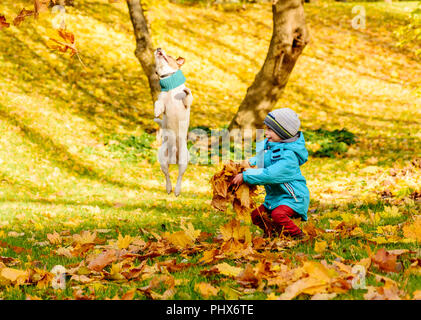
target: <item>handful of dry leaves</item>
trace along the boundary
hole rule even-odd
[[[247,161],[243,161],[240,163],[231,162],[226,163],[221,171],[213,176],[210,181],[213,192],[213,196],[211,205],[218,210],[225,212],[227,209],[228,202],[232,204],[234,210],[238,216],[238,218],[248,221],[250,218],[250,210],[255,207],[255,203],[253,199],[257,194],[257,186],[251,185],[244,183],[238,186],[232,183],[233,178],[238,174],[241,173],[247,169],[251,168]]]

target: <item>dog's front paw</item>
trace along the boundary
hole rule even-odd
[[[162,101],[158,100],[155,103],[154,112],[155,118],[157,118],[164,112],[165,108],[164,103]]]
[[[186,88],[183,90],[186,95],[183,99],[183,102],[186,108],[190,107],[192,105],[193,99],[193,95],[191,94],[191,90],[187,88]]]

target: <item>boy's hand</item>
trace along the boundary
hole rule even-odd
[[[237,184],[235,185],[242,184],[244,182],[243,178],[243,174],[241,173],[239,174],[237,174],[232,181],[232,183]]]

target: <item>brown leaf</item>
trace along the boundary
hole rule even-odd
[[[401,300],[400,296],[403,294],[401,290],[397,287],[397,284],[393,281],[386,281],[384,286],[378,287],[369,286],[366,294],[364,294],[364,299],[369,300]]]
[[[244,270],[236,277],[237,282],[244,286],[255,288],[257,288],[262,280],[256,276],[253,268],[249,263]]]
[[[3,28],[8,28],[10,25],[10,23],[8,23],[7,24],[6,19],[4,15],[0,15],[0,31]]]
[[[257,187],[248,185],[244,183],[239,186],[232,184],[234,176],[250,167],[244,163],[236,163],[230,160],[228,163],[224,164],[223,169],[212,177],[210,181],[213,192],[213,196],[211,205],[218,210],[225,212],[227,208],[228,203],[232,203],[234,210],[241,219],[248,220],[249,218],[249,212],[254,206],[254,202],[252,198],[255,194]]]
[[[134,289],[132,289],[126,292],[121,298],[121,300],[133,300],[134,297],[137,290],[135,287]]]
[[[108,265],[117,260],[116,251],[114,250],[108,250],[106,251],[105,251],[100,254],[88,264],[88,268],[95,271],[100,271]]]
[[[24,8],[23,8],[18,15],[13,21],[13,23],[15,26],[19,26],[25,19],[26,17],[33,16],[35,12],[32,10],[27,10]]]
[[[376,252],[374,256],[371,257],[373,264],[379,268],[380,269],[387,272],[394,272],[399,273],[402,269],[402,264],[397,262],[397,259],[398,255],[389,253],[386,249],[382,248]]]

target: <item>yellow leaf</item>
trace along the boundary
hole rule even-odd
[[[287,287],[284,292],[279,298],[281,300],[290,300],[294,298],[300,294],[306,291],[310,291],[310,288],[316,288],[321,291],[322,291],[324,283],[325,282],[318,279],[310,277],[300,279]]]
[[[217,265],[215,265],[215,267],[221,274],[232,277],[237,277],[243,270],[243,268],[237,267],[232,266],[225,262],[224,262]]]
[[[228,241],[228,240],[232,239],[240,241],[244,241],[246,243],[251,243],[251,235],[250,230],[248,226],[241,226],[240,222],[238,220],[234,219],[222,226],[219,229],[222,235],[224,241]]]
[[[125,280],[125,277],[120,273],[123,271],[122,268],[122,263],[116,263],[118,264],[114,264],[111,266],[110,275],[109,277],[114,280]]]
[[[310,277],[315,278],[322,281],[326,283],[330,282],[330,280],[338,275],[336,271],[332,269],[329,269],[325,266],[319,262],[315,261],[306,261],[305,263],[304,261],[303,269]]]
[[[129,235],[124,236],[124,237],[120,234],[119,234],[117,242],[119,249],[127,249],[130,244],[134,239]]]
[[[421,242],[421,218],[417,218],[413,223],[405,225],[402,229],[405,237],[411,240]]]
[[[168,239],[169,242],[176,246],[181,247],[183,248],[191,245],[194,243],[191,238],[184,232],[186,231],[179,231],[171,234],[167,232],[164,233],[163,236]]]
[[[50,242],[52,244],[61,244],[62,240],[61,236],[60,236],[55,230],[53,234],[47,234],[47,238]]]
[[[220,290],[205,282],[195,283],[195,290],[200,293],[203,297],[207,298],[211,296],[216,296]]]
[[[201,230],[195,230],[192,224],[193,223],[188,223],[187,227],[186,228],[183,224],[181,227],[185,232],[188,237],[194,242],[200,234],[201,232]]]
[[[92,233],[89,231],[82,231],[81,234],[77,234],[73,235],[73,239],[75,243],[82,245],[85,244],[94,243],[96,238],[97,234],[96,232]]]
[[[247,184],[241,184],[236,193],[237,198],[240,200],[242,206],[249,208],[251,204],[250,193],[249,188]]]
[[[1,277],[9,281],[13,284],[20,285],[24,283],[25,283],[29,276],[28,272],[23,270],[15,269],[6,267],[6,268],[1,269],[0,276]]]
[[[62,247],[58,248],[55,252],[57,254],[55,255],[64,256],[68,258],[73,258],[72,252],[70,248]]]
[[[314,247],[315,252],[319,253],[323,253],[326,249],[328,245],[326,241],[316,241]]]

